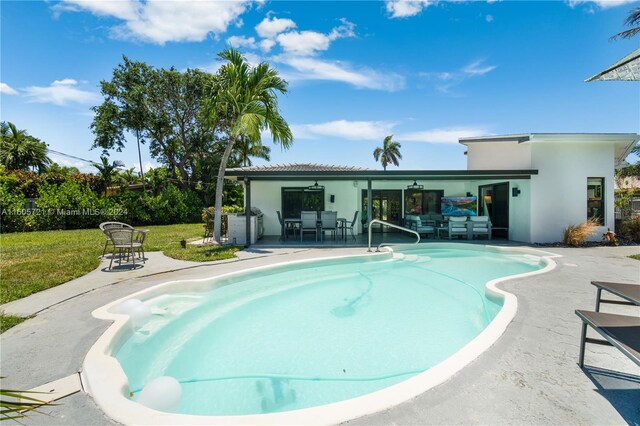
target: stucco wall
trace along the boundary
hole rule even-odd
[[[531,242],[554,242],[562,240],[562,231],[570,224],[578,224],[587,221],[587,177],[604,177],[605,217],[605,224],[591,240],[599,240],[608,227],[614,230],[614,145],[610,143],[584,143],[536,143],[532,145],[532,166],[539,171],[538,175],[531,177]]]
[[[467,145],[467,170],[524,170],[531,169],[531,144],[514,142],[472,142]]]

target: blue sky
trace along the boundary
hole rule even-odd
[[[311,162],[378,168],[371,153],[389,133],[402,144],[401,169],[465,169],[464,147],[457,143],[458,137],[529,132],[640,132],[640,83],[583,81],[640,46],[640,38],[610,42],[608,37],[626,28],[622,25],[630,9],[640,4],[624,0],[574,1],[326,1],[196,2],[120,0],[44,2],[2,0],[0,9],[1,39],[0,91],[1,121],[10,121],[49,144],[49,148],[96,161],[101,152],[89,149],[93,138],[89,128],[92,118],[90,106],[100,104],[98,81],[109,78],[123,55],[158,67],[199,68],[214,72],[217,66],[216,53],[229,46],[239,47],[251,62],[268,61],[290,82],[289,93],[281,98],[282,113],[294,131],[295,143],[288,152],[272,147],[272,163]],[[121,153],[110,154],[131,168],[138,163],[134,143]],[[91,170],[85,163],[53,155],[55,162]],[[156,164],[144,147],[143,158],[146,167]]]

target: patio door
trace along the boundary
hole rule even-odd
[[[478,214],[489,216],[493,227],[509,229],[509,182],[504,183],[479,186]],[[497,230],[492,233],[500,237],[508,238],[507,230]]]
[[[372,190],[372,219],[379,219],[393,224],[400,225],[401,214],[402,194],[402,190]],[[398,232],[393,228],[379,224],[374,224],[371,232]],[[362,190],[362,211],[367,212],[368,199],[367,198],[367,190]]]

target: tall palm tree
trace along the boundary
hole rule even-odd
[[[618,38],[630,38],[634,36],[640,32],[640,7],[636,7],[630,11],[628,16],[625,22],[625,25],[630,26],[636,26],[632,28],[619,33],[611,37],[611,41]]]
[[[251,157],[263,159],[270,162],[270,147],[262,145],[261,141],[252,141],[247,138],[242,138],[235,143],[235,155],[239,164],[245,167],[252,166]]]
[[[26,130],[18,130],[14,124],[10,122],[4,122],[0,124],[0,164],[3,164],[7,169],[22,170],[36,169],[40,172],[43,172],[51,162],[50,158],[47,155],[47,148],[45,143],[32,136],[28,135]]]
[[[223,183],[228,160],[232,153],[235,144],[245,138],[254,141],[261,141],[261,131],[268,129],[274,141],[286,149],[293,143],[293,135],[287,123],[279,113],[277,93],[285,94],[287,90],[287,82],[279,76],[278,72],[263,62],[252,68],[244,57],[236,49],[227,49],[217,55],[227,62],[219,68],[215,84],[210,88],[208,97],[205,101],[204,112],[210,126],[224,121],[228,128],[226,136],[221,142],[225,147],[219,168],[216,182],[215,203],[214,236],[217,242],[221,242],[221,218]]]
[[[388,135],[384,140],[382,147],[378,147],[374,150],[373,155],[376,161],[380,161],[383,168],[386,172],[387,165],[390,163],[396,166],[399,166],[399,160],[403,158],[400,152],[401,144],[397,142],[392,141],[393,135]]]
[[[100,156],[101,164],[96,163],[92,165],[98,170],[98,174],[97,174],[101,181],[104,188],[106,194],[107,187],[111,184],[113,179],[117,174],[120,168],[124,167],[124,165],[121,161],[115,160],[111,164],[106,156]]]

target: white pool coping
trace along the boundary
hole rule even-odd
[[[293,262],[278,262],[268,265],[230,273],[209,276],[205,278],[166,282],[114,301],[93,311],[93,317],[114,322],[96,342],[89,351],[84,361],[81,377],[83,386],[107,416],[122,424],[149,425],[289,425],[316,425],[335,424],[381,411],[411,399],[444,382],[470,363],[498,340],[517,313],[517,298],[512,294],[497,288],[497,284],[508,280],[545,273],[555,268],[556,264],[553,258],[561,256],[555,254],[525,247],[505,247],[455,243],[431,243],[426,248],[448,248],[490,251],[494,252],[536,255],[546,264],[544,268],[534,271],[491,280],[486,285],[486,294],[503,300],[503,307],[487,327],[477,336],[452,356],[423,372],[395,385],[359,397],[319,406],[277,413],[235,416],[206,416],[169,413],[150,409],[129,399],[128,379],[116,358],[111,355],[122,335],[130,331],[129,316],[109,311],[125,300],[136,298],[144,301],[156,296],[164,294],[176,287],[182,292],[201,287],[198,283],[214,279],[213,286],[223,279],[292,264],[303,264],[340,259],[360,258],[373,260],[389,257],[394,252],[388,247],[384,247],[389,251],[372,254],[321,257]],[[404,248],[395,247],[396,251],[416,249],[415,245]]]

